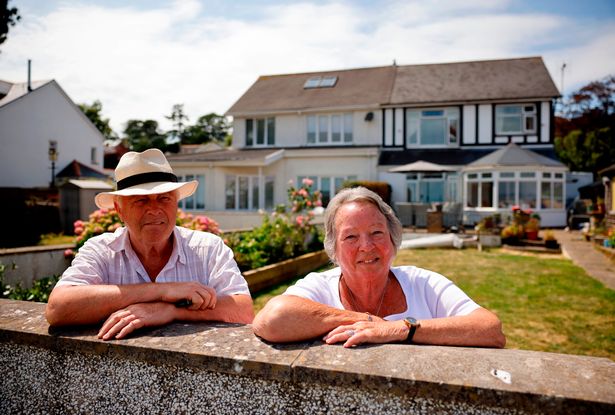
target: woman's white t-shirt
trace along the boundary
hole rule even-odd
[[[397,279],[406,297],[407,310],[402,313],[386,316],[385,320],[400,320],[407,317],[412,317],[420,320],[445,317],[466,315],[480,307],[460,289],[444,276],[434,272],[412,266],[391,267],[392,272]],[[293,295],[301,297],[339,309],[344,309],[339,292],[339,281],[342,270],[338,267],[321,273],[311,273],[286,290],[284,295]]]

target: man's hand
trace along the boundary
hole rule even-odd
[[[150,326],[160,326],[172,322],[175,317],[176,308],[173,304],[164,302],[153,302],[149,303],[137,303],[117,311],[110,315],[103,325],[98,334],[98,338],[105,340],[116,339],[120,339],[137,329]]]
[[[214,309],[216,304],[217,299],[215,290],[212,288],[196,282],[179,282],[177,283],[161,283],[159,284],[162,290],[163,290],[161,298],[162,301],[175,304],[177,302],[181,300],[189,300],[191,305],[187,307],[190,310],[199,310]]]

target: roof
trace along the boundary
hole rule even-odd
[[[12,83],[4,81],[0,81],[0,107],[1,107],[25,95],[28,93],[28,86],[27,82],[17,83]],[[31,86],[32,90],[37,89],[53,81],[51,80],[45,80],[41,81],[35,81],[31,82]]]
[[[204,162],[213,163],[217,165],[230,165],[253,166],[261,166],[268,165],[274,161],[278,160],[285,151],[277,148],[259,149],[247,149],[249,150],[229,148],[217,151],[201,152],[182,154],[169,155],[167,158],[170,164],[190,162]]]
[[[261,76],[226,113],[233,116],[291,111],[304,111],[337,108],[361,108],[392,105],[415,105],[524,99],[551,99],[560,95],[541,57],[419,65],[393,66],[283,75]],[[304,88],[305,81],[316,76],[337,76],[337,82],[333,88]]]
[[[115,188],[108,183],[100,180],[82,180],[72,179],[67,182],[69,183],[83,189],[111,190]]]
[[[469,148],[436,149],[416,149],[401,151],[389,151],[385,150],[381,151],[378,164],[381,166],[398,166],[420,161],[430,162],[441,165],[458,166],[462,166],[467,165],[493,152],[493,148]],[[557,158],[552,147],[547,148],[541,148],[533,149],[533,152],[553,160]]]
[[[284,111],[300,111],[318,108],[355,107],[373,107],[388,101],[395,74],[395,66],[321,72],[266,76],[261,76],[227,112],[227,115],[236,115],[250,113],[260,113]],[[304,89],[304,85],[307,80],[316,76],[337,76],[337,82],[333,88],[314,88]]]
[[[553,98],[560,95],[541,57],[530,57],[526,58],[437,64],[402,66],[398,67],[395,83],[391,95],[390,104],[406,104],[471,101],[519,99],[528,98]]]
[[[476,168],[498,167],[509,166],[542,166],[566,168],[564,164],[556,160],[544,156],[537,153],[521,147],[514,143],[509,144],[469,164],[467,168],[471,169]]]
[[[74,160],[71,162],[59,172],[56,175],[57,178],[75,178],[86,177],[104,179],[110,178],[104,173],[91,167],[84,164],[76,160]]]

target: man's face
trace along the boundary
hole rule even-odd
[[[137,240],[142,243],[149,244],[165,241],[170,237],[176,222],[176,218],[178,203],[176,192],[169,192],[161,194],[128,196],[121,196],[115,203],[116,210],[118,211],[120,217],[129,231],[132,240]]]

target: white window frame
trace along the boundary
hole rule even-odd
[[[497,192],[498,190],[496,186],[496,178],[494,172],[472,172],[466,174],[464,182],[464,208],[483,210],[493,210],[495,206]],[[481,206],[482,202],[482,183],[491,183],[491,204],[488,206]],[[478,188],[477,201],[478,206],[468,206],[469,196],[469,185],[472,183],[478,183]],[[473,175],[477,177],[469,177]]]
[[[275,146],[275,117],[265,117],[263,118],[247,118],[245,124],[246,128],[245,137],[245,146],[253,148],[258,147],[268,147]],[[263,143],[258,143],[258,125],[259,121],[263,123],[264,134],[263,137]],[[250,144],[248,139],[249,135],[249,130],[248,126],[250,121],[252,124],[252,135],[251,139],[252,141]],[[273,122],[273,136],[274,137],[269,137],[269,122]],[[269,143],[270,139],[271,138],[271,143]]]
[[[353,113],[334,113],[332,114],[312,114],[306,116],[306,144],[310,146],[333,145],[352,145],[354,141],[353,123],[354,117]],[[339,120],[339,130],[334,131],[339,134],[339,141],[333,141],[334,116]],[[314,139],[310,141],[310,134],[314,134]],[[310,126],[313,126],[314,131],[310,131]],[[325,140],[321,140],[321,132]]]
[[[322,192],[322,183],[323,179],[329,179],[329,193],[331,199],[342,189],[341,185],[338,189],[335,184],[336,179],[341,179],[342,184],[346,181],[354,181],[358,179],[356,175],[339,176],[339,175],[334,176],[322,175],[324,176],[310,175],[308,176],[302,175],[297,177],[297,188],[301,187],[303,179],[307,178],[313,181],[312,189],[313,191],[318,190]]]
[[[458,147],[460,142],[460,116],[461,110],[457,107],[442,107],[440,108],[414,108],[406,110],[406,142],[408,148],[441,148]],[[421,121],[424,119],[444,119],[446,123],[446,136],[442,144],[426,144],[422,143]],[[450,134],[452,124],[456,124],[456,136],[453,138]],[[424,114],[427,112],[438,112],[439,110],[443,114],[435,115]],[[415,140],[410,139],[415,131]]]
[[[526,103],[524,104],[499,104],[495,106],[495,134],[501,136],[537,134],[537,113],[536,104]],[[503,131],[502,128],[503,123],[499,120],[506,118],[516,118],[520,117],[521,130],[509,131]],[[514,107],[520,107],[520,114],[505,114],[499,113],[499,110],[506,108],[511,108]],[[527,128],[527,121],[532,118],[533,128]]]

